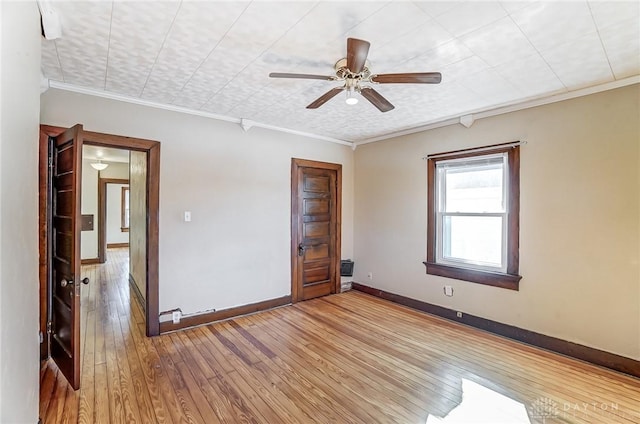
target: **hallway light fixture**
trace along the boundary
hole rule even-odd
[[[99,171],[101,171],[105,169],[110,165],[106,163],[102,163],[102,161],[101,159],[97,159],[99,160],[90,164],[93,168]]]

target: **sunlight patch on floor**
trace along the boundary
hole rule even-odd
[[[478,423],[495,424],[531,424],[525,406],[521,403],[474,382],[462,378],[462,402],[457,406],[448,414],[442,418],[430,415],[427,417],[426,424]]]

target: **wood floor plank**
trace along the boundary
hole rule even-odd
[[[204,423],[216,424],[221,422],[216,413],[208,401],[207,397],[203,392],[201,387],[196,381],[192,373],[193,369],[197,374],[197,370],[188,365],[184,362],[180,362],[175,364],[179,374],[184,384],[185,389],[189,394],[195,405]]]
[[[211,361],[207,360],[195,344],[193,339],[189,336],[196,334],[191,330],[187,330],[174,333],[175,337],[174,339],[175,343],[179,343],[179,350],[183,360],[191,366],[197,368],[198,372],[203,374],[203,376],[207,379],[213,378],[219,375],[219,371],[215,370]],[[196,341],[201,344],[197,339],[196,337]]]
[[[171,389],[170,383],[166,378],[162,368],[161,361],[152,345],[151,341],[144,336],[131,315],[128,322],[130,339],[128,343],[128,348],[132,357],[137,356],[144,378],[155,417],[155,422],[160,423],[170,423],[174,422],[178,423],[182,420],[179,411],[179,404]]]
[[[154,408],[151,396],[153,394],[159,397],[155,390],[148,388],[143,369],[143,366],[140,361],[136,347],[133,344],[133,336],[130,331],[129,323],[126,316],[120,316],[120,323],[122,331],[125,352],[130,370],[131,377],[135,398],[137,399],[140,418],[140,422],[151,423],[167,423],[163,415],[158,417]]]
[[[106,362],[107,379],[106,380],[109,392],[108,396],[110,417],[111,422],[118,423],[125,421],[125,413],[122,394],[122,388],[120,382],[120,371],[117,356],[112,323],[117,316],[114,312],[115,305],[111,300],[106,316],[103,321],[105,340]]]
[[[278,422],[295,424],[301,421],[313,420],[302,409],[297,406],[295,399],[291,399],[284,395],[283,391],[278,387],[264,375],[259,365],[263,363],[258,356],[261,352],[254,352],[258,360],[249,366],[239,363],[236,367],[236,371],[243,380],[245,384],[252,388],[258,399],[263,400],[273,411],[278,417]],[[243,340],[239,334],[234,334],[238,327],[226,322],[221,324],[220,327],[224,328],[228,337],[238,346],[242,346],[243,349],[249,349],[247,342]],[[268,355],[264,360],[269,360]]]
[[[254,410],[235,388],[229,383],[225,377],[231,373],[219,377],[213,378],[209,380],[212,386],[225,405],[227,409],[233,411],[235,422],[256,424],[263,423],[268,423],[259,413],[258,411]]]
[[[40,380],[40,394],[39,413],[39,417],[45,418],[50,403],[54,396],[54,392],[56,379],[56,374],[58,370],[55,364],[49,359],[44,366],[43,374]]]
[[[52,392],[52,396],[45,414],[44,423],[49,424],[60,423],[64,409],[65,400],[68,393],[67,391],[68,385],[62,373],[58,371],[56,374],[56,378],[54,382],[54,386]]]
[[[367,369],[359,364],[357,360],[353,360],[345,355],[338,355],[331,351],[331,346],[325,349],[321,339],[309,333],[302,327],[297,327],[297,323],[289,320],[288,324],[298,329],[297,338],[303,342],[301,348],[307,356],[325,368],[327,375],[335,382],[335,386],[344,390],[344,397],[356,399],[369,407],[373,411],[377,411],[377,416],[386,416],[388,420],[400,422],[418,422],[426,417],[426,413],[423,409],[423,404],[414,398],[410,399],[399,388],[392,385],[388,379],[378,378],[385,376],[381,374],[373,378],[374,369]],[[282,327],[285,324],[281,321],[274,324]],[[352,377],[357,374],[359,378]],[[410,402],[414,405],[409,407]]]
[[[107,423],[111,422],[110,415],[110,404],[113,403],[109,401],[110,393],[107,383],[107,371],[106,363],[96,364],[95,369],[95,393],[94,416],[94,423]]]
[[[79,392],[79,414],[78,422],[88,424],[94,422],[95,390],[95,329],[96,325],[95,316],[95,309],[87,313],[86,319],[83,323],[85,326],[85,339],[83,344],[84,348],[81,372],[81,384]]]
[[[265,342],[271,340],[269,347],[278,353],[276,360],[281,367],[301,382],[307,386],[314,399],[318,399],[327,404],[342,417],[338,422],[376,422],[376,415],[365,408],[353,408],[354,402],[339,389],[337,385],[332,384],[330,376],[324,368],[310,359],[297,343],[281,340],[270,333],[265,331],[260,334],[260,341]],[[277,331],[278,334],[291,334],[281,331]],[[271,318],[273,311],[265,314]],[[248,317],[254,321],[258,319],[257,317]]]
[[[318,412],[321,411],[324,416],[331,416],[331,420],[337,420],[339,416],[333,416],[333,411],[323,407],[327,404],[323,402],[315,402],[315,398],[308,398],[310,384],[306,388],[299,384],[295,384],[296,379],[288,378],[292,375],[290,367],[285,370],[279,367],[276,362],[277,354],[272,351],[266,345],[259,341],[257,337],[253,336],[246,327],[250,327],[250,321],[246,319],[240,319],[239,322],[231,321],[228,323],[237,330],[242,330],[241,332],[248,340],[252,340],[252,344],[263,346],[259,348],[264,356],[261,361],[252,365],[252,371],[261,382],[262,386],[273,391],[271,398],[275,398],[278,402],[282,403],[284,407],[295,414],[297,420],[310,421],[325,422],[319,418]],[[296,400],[302,398],[306,400],[313,400],[310,402],[300,402]]]
[[[185,371],[185,368],[189,370],[202,395],[206,400],[206,402],[214,412],[216,416],[221,423],[234,423],[238,421],[235,413],[229,401],[222,396],[214,387],[210,380],[221,377],[222,373],[216,372],[213,377],[207,378],[206,374],[200,371],[195,367],[189,367],[185,364],[180,364],[180,371],[182,375]],[[189,340],[196,338],[198,342],[192,344],[203,352],[211,353],[196,336],[200,333],[193,330],[189,331],[190,335]],[[196,390],[191,381],[187,382],[192,393]],[[200,401],[196,400],[199,408],[200,406]],[[198,396],[197,394],[192,394],[193,397]]]
[[[106,264],[83,266],[83,274],[92,280],[81,292],[81,390],[74,392],[51,360],[42,364],[40,375],[40,415],[44,424],[71,423],[254,423],[349,423],[420,423],[445,422],[463,411],[489,423],[504,422],[593,424],[640,423],[640,380],[429,315],[358,292],[346,292],[209,325],[150,338],[145,336],[144,312],[132,294],[128,279],[128,249],[108,249]]]
[[[517,356],[522,345],[511,342],[510,349],[504,351],[499,364],[494,361],[494,356],[484,358],[486,362],[481,370],[476,366],[473,371],[480,373],[484,370],[491,370],[506,379],[524,382],[520,388],[523,393],[529,389],[539,389],[544,392],[546,396],[554,396],[563,403],[572,403],[579,402],[579,396],[588,394],[583,390],[575,391],[570,390],[563,384],[557,381],[555,373],[549,373],[544,371],[554,365],[548,360],[539,363],[529,360],[525,362],[521,360],[514,361],[512,358]],[[589,389],[589,394],[595,402],[601,402],[600,396],[607,395],[591,385]],[[469,363],[478,361],[486,352],[482,350],[475,350],[474,356],[465,358]],[[458,352],[466,352],[477,349],[478,342],[472,347],[464,344],[464,340],[457,340],[463,344],[459,346]],[[620,396],[616,402],[620,405],[631,407],[624,396]],[[329,314],[337,318],[341,314],[332,309]],[[411,330],[405,325],[403,334],[412,335]],[[364,326],[372,316],[367,317],[367,312],[364,313],[365,318],[362,322]],[[388,337],[401,337],[399,334],[386,332]],[[535,375],[535,379],[531,378],[532,370],[538,371]],[[507,341],[503,339],[497,339],[496,342],[502,343]],[[335,301],[324,299],[332,304]],[[353,319],[353,314],[347,315]],[[399,342],[395,339],[394,343]],[[636,414],[632,412],[632,416]]]
[[[204,423],[206,422],[200,413],[184,381],[178,371],[174,361],[169,353],[169,346],[173,346],[171,339],[167,336],[162,337],[157,337],[153,339],[153,343],[161,359],[164,369],[180,405],[181,421],[189,423]],[[177,355],[176,351],[173,355]]]
[[[71,386],[67,385],[66,392],[64,408],[58,422],[65,424],[74,424],[78,422],[79,400],[79,394],[73,390]]]

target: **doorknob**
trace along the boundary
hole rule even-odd
[[[298,254],[299,256],[303,256],[305,251],[305,245],[304,247],[303,243],[300,243],[298,247]]]
[[[75,283],[74,282],[73,280],[67,280],[63,278],[60,283],[63,288],[67,286],[67,285],[71,285]]]
[[[88,277],[86,277],[80,281],[82,282],[82,283],[86,285],[88,285],[90,281]]]

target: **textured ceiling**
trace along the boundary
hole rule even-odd
[[[479,111],[622,80],[640,75],[640,1],[487,2],[327,1],[276,2],[272,1],[94,2],[52,1],[52,5],[62,19],[63,37],[54,41],[42,40],[42,66],[45,77],[68,89],[81,88],[238,119],[245,119],[272,126],[348,141],[360,141]],[[389,113],[382,113],[362,98],[356,106],[348,106],[339,95],[315,111],[304,107],[339,83],[326,81],[269,79],[268,72],[291,72],[333,75],[333,64],[345,55],[347,36],[371,41],[369,56],[372,73],[435,71],[443,73],[441,85],[384,84],[374,87],[397,107]]]

